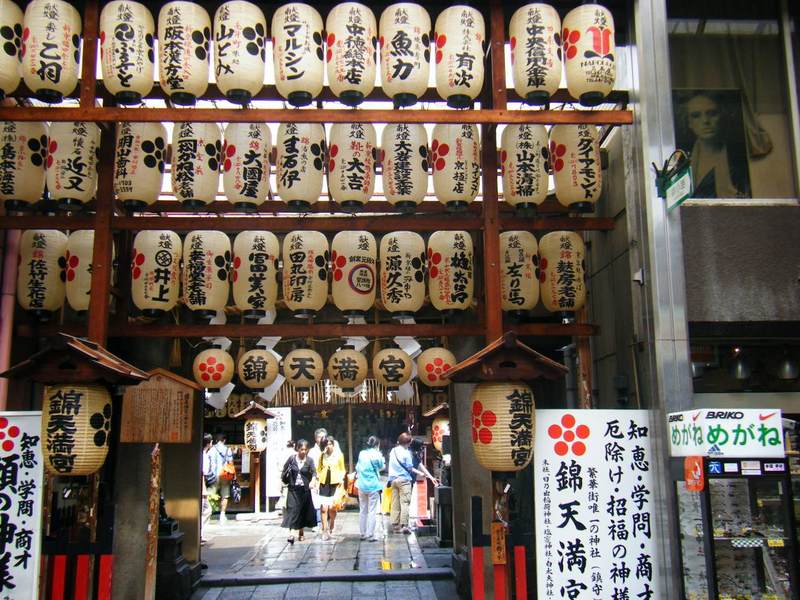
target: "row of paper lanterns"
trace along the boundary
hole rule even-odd
[[[379,52],[382,87],[398,106],[413,105],[427,89],[430,61],[434,58],[437,93],[453,107],[467,108],[483,88],[486,35],[483,16],[477,9],[461,5],[447,8],[438,15],[432,35],[430,15],[421,4],[395,3],[382,13],[379,25],[371,8],[353,1],[334,5],[324,25],[318,10],[302,2],[286,4],[277,9],[271,25],[276,88],[294,106],[305,106],[321,94],[326,66],[330,89],[345,105],[358,106],[374,89]],[[100,16],[100,53],[104,84],[121,104],[135,104],[150,93],[154,79],[156,32],[159,42],[159,82],[175,104],[191,105],[207,91],[212,42],[216,83],[230,101],[245,104],[263,89],[268,39],[266,18],[257,4],[240,0],[227,1],[216,10],[213,21],[201,4],[182,0],[166,3],[159,12],[157,32],[152,14],[144,4],[127,0],[114,0],[105,5]],[[605,7],[588,3],[569,12],[562,22],[554,7],[536,2],[522,7],[513,14],[509,32],[515,89],[531,104],[545,104],[559,86],[564,62],[569,92],[586,105],[598,104],[613,88],[616,74],[613,16]],[[0,52],[0,90],[9,95],[21,80],[43,101],[58,102],[77,86],[81,21],[78,11],[64,0],[32,0],[23,14],[12,0],[0,0],[0,20],[13,34],[4,52]]]
[[[460,209],[475,200],[480,189],[481,165],[478,127],[468,124],[439,124],[434,126],[430,147],[423,124],[387,124],[383,130],[380,150],[372,123],[333,123],[328,144],[322,123],[282,123],[277,130],[275,169],[278,196],[293,210],[306,210],[320,199],[325,171],[331,198],[349,210],[367,204],[374,192],[378,161],[382,163],[383,188],[387,201],[400,210],[411,211],[424,200],[428,187],[428,174],[431,169],[436,198],[450,209]],[[69,208],[91,201],[96,195],[100,132],[96,123],[80,122],[45,123],[4,121],[0,133],[0,197],[11,209],[23,209],[41,200],[46,185],[50,199]],[[175,123],[172,136],[171,181],[176,198],[189,208],[199,209],[215,201],[221,175],[226,198],[238,208],[256,208],[269,197],[271,134],[265,123],[229,123],[221,136],[217,123]],[[547,198],[550,172],[554,178],[558,202],[574,211],[590,211],[603,190],[598,130],[594,125],[554,125],[548,132],[544,125],[507,125],[501,136],[500,160],[505,201],[518,208],[534,208]],[[122,122],[117,129],[113,188],[118,199],[131,210],[140,210],[158,201],[167,159],[166,130],[161,123]]]

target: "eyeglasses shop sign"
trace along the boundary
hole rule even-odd
[[[668,414],[668,429],[670,438],[671,456],[677,457],[694,456],[745,458],[784,458],[782,413],[780,409],[697,409],[673,413]]]

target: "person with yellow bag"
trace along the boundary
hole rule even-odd
[[[344,498],[344,482],[346,471],[343,453],[337,449],[336,441],[332,436],[328,436],[322,445],[324,449],[321,454],[317,468],[317,476],[320,483],[319,492],[322,527],[322,541],[330,540],[333,532],[337,511]]]

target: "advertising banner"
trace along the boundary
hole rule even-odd
[[[695,410],[672,413],[668,414],[668,430],[670,441],[670,454],[674,457],[699,456],[741,458],[784,458],[783,430],[782,413],[780,409],[695,409]]]

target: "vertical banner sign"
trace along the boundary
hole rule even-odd
[[[4,600],[33,600],[38,597],[38,585],[40,553],[43,475],[43,466],[41,442],[41,412],[0,412],[0,597]]]
[[[536,410],[535,475],[535,506],[538,577],[538,595],[539,599],[599,600],[618,598],[633,600],[654,600],[662,598],[654,571],[657,563],[655,506],[649,412],[644,410]]]
[[[281,476],[283,465],[286,459],[287,453],[286,443],[292,439],[291,412],[291,407],[269,408],[275,417],[267,420],[266,426],[267,432],[266,463],[266,497],[279,497],[281,493]]]

